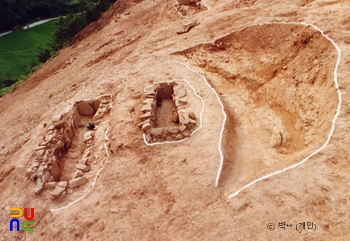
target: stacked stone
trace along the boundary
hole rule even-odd
[[[63,156],[71,145],[72,140],[79,125],[80,115],[88,116],[91,115],[99,115],[102,113],[107,113],[110,108],[110,96],[105,96],[100,99],[87,102],[88,101],[81,101],[77,102],[67,111],[64,114],[53,116],[51,124],[47,127],[47,131],[44,139],[35,150],[34,157],[34,161],[31,166],[27,169],[26,173],[27,177],[31,177],[37,184],[34,190],[35,194],[40,194],[45,188],[53,190],[51,194],[53,198],[57,198],[60,195],[65,192],[66,188],[69,188],[68,191],[72,191],[71,189],[87,182],[87,178],[83,176],[84,172],[88,172],[90,169],[88,162],[89,151],[87,150],[77,165],[70,181],[62,181],[58,182],[60,173],[59,163]],[[88,148],[93,145],[94,131],[87,131],[84,135],[84,142]]]
[[[190,105],[187,100],[187,92],[183,84],[175,81],[170,81],[166,82],[160,82],[155,84],[153,89],[146,92],[146,98],[143,103],[144,104],[140,111],[142,112],[140,118],[142,122],[138,124],[138,127],[142,129],[145,133],[147,142],[162,141],[167,141],[180,140],[190,136],[195,128],[196,124],[196,116],[194,112],[189,110],[188,109]],[[156,112],[156,104],[157,94],[160,89],[169,85],[173,86],[173,90],[174,92],[172,97],[175,104],[174,112],[174,116],[178,117],[179,121],[179,125],[175,126],[161,127],[158,128],[154,127]]]
[[[179,125],[177,126],[162,127],[149,129],[146,133],[146,139],[148,142],[155,141],[170,141],[176,139],[176,140],[180,140],[185,138],[191,136],[192,133],[196,125],[196,117],[193,111],[182,111],[180,112],[179,113]]]
[[[138,124],[138,127],[142,129],[143,131],[147,131],[148,130],[154,126],[155,117],[156,109],[156,97],[157,93],[156,90],[152,89],[150,90],[145,92],[145,100],[143,101],[143,105],[140,111],[142,113],[139,118],[141,119],[141,123]]]
[[[52,123],[48,126],[46,134],[43,140],[35,150],[35,154],[34,155],[35,159],[31,166],[28,168],[26,173],[27,177],[33,177],[31,178],[38,183],[33,191],[37,194],[41,193],[44,189],[46,183],[58,181],[60,173],[59,166],[59,161],[62,157],[63,153],[68,149],[71,144],[72,137],[74,136],[77,127],[76,122],[79,114],[74,107],[72,110],[61,115],[57,115],[52,117]]]
[[[104,96],[99,102],[98,108],[96,108],[96,113],[93,118],[96,124],[104,115],[105,114],[109,112],[111,108],[111,100],[110,96]]]

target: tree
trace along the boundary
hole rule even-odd
[[[89,24],[94,21],[98,19],[100,15],[110,7],[116,0],[102,0],[98,1],[88,0],[79,0],[79,6],[78,4],[79,14],[69,14],[64,17],[60,17],[56,23],[57,27],[54,33],[54,40],[52,45],[53,49],[58,50],[71,41],[72,38],[81,30]]]

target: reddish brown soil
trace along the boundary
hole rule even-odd
[[[1,124],[0,155],[0,240],[273,240],[350,240],[350,208],[349,176],[350,117],[349,81],[350,45],[350,4],[347,0],[331,1],[322,0],[306,1],[228,1],[206,0],[207,10],[183,17],[176,12],[173,1],[132,1],[120,0],[97,21],[78,34],[73,44],[62,50],[59,55],[46,63],[16,90],[0,99]],[[85,194],[88,186],[77,190],[67,199],[52,200],[45,190],[40,196],[33,193],[35,183],[25,177],[26,168],[31,165],[33,152],[44,135],[44,124],[48,124],[52,116],[61,112],[74,101],[91,98],[103,94],[113,94],[113,108],[109,115],[110,157],[103,155],[102,140],[98,146],[101,160],[106,161],[92,190],[80,201],[56,212],[49,209],[62,207]],[[143,98],[143,88],[156,82],[174,79],[187,79],[205,101],[202,128],[187,140],[177,144],[146,146],[137,125]],[[339,102],[338,94],[334,82],[334,69],[339,54],[333,44],[312,27],[295,24],[299,22],[312,24],[323,30],[339,47],[341,54],[337,77],[342,95],[341,109],[329,144],[321,151],[299,166],[250,186],[231,199],[228,196],[255,179],[299,162],[326,143]],[[9,207],[35,207],[35,233],[9,232]],[[178,62],[184,63],[205,76],[218,93],[227,114],[222,147],[224,158],[223,170],[218,186],[214,185],[220,159],[218,147],[223,118],[220,105],[212,90],[206,85],[202,77]],[[317,230],[295,230],[299,222],[312,222],[317,225]],[[188,33],[177,35],[178,30],[193,22],[199,22]],[[278,226],[279,221],[294,225],[284,230]],[[90,186],[97,171],[88,176]],[[271,231],[266,227],[272,222],[276,228]]]

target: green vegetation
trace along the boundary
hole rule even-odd
[[[24,80],[39,67],[40,64],[46,62],[51,56],[55,56],[60,49],[72,41],[73,38],[76,34],[90,23],[98,19],[102,13],[108,9],[116,0],[75,0],[71,1],[67,0],[41,1],[40,2],[27,0],[0,0],[0,31],[7,29],[15,23],[23,23],[29,19],[31,19],[41,13],[41,16],[51,17],[51,13],[66,12],[76,12],[75,14],[70,13],[63,17],[62,16],[57,20],[53,21],[27,29],[21,29],[4,36],[0,37],[0,97],[16,88],[18,80]],[[54,11],[50,4],[58,4],[60,7]],[[20,6],[24,7],[16,13],[13,11]],[[9,18],[5,21],[3,13]],[[5,8],[9,12],[3,12]],[[36,9],[34,12],[33,7]],[[9,23],[9,19],[12,19]]]
[[[37,52],[39,47],[43,48],[47,46],[53,39],[53,35],[52,35],[56,28],[54,20],[34,27],[29,29],[24,29],[16,31],[4,36],[0,37],[0,78],[19,79],[23,75],[25,75],[25,71],[29,66],[33,67],[35,65],[39,63],[37,59]]]
[[[78,5],[79,13],[77,14],[69,14],[64,17],[60,17],[57,23],[57,28],[54,34],[54,41],[52,47],[57,50],[68,44],[77,33],[89,24],[94,21],[98,19],[102,13],[106,11],[116,0],[102,0],[98,1],[86,0],[80,0]]]
[[[55,20],[53,20],[29,29],[24,29],[16,31],[4,36],[0,37],[0,97],[15,88],[14,84],[20,79],[25,79],[30,74],[37,69],[40,62],[44,62],[51,57],[50,49],[45,49],[49,43],[51,43],[53,39],[53,34],[56,28]],[[46,54],[46,59],[39,55],[41,54]]]

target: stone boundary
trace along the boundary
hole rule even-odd
[[[45,188],[52,190],[51,195],[54,200],[67,190],[70,194],[73,188],[77,187],[89,181],[83,174],[90,171],[89,162],[91,158],[91,150],[94,143],[94,124],[98,124],[100,120],[111,108],[111,95],[104,95],[93,99],[78,101],[68,107],[64,113],[52,117],[51,124],[45,129],[45,137],[35,150],[33,156],[34,160],[31,165],[26,171],[26,176],[33,179],[37,183],[34,189],[34,194],[40,194]],[[69,181],[60,181],[59,179],[61,172],[60,167],[61,161],[65,156],[72,143],[72,141],[78,128],[84,127],[78,119],[82,116],[91,116],[95,123],[88,127],[90,129],[85,133],[83,142],[85,147],[81,157],[79,163],[75,165],[75,169]]]
[[[104,168],[106,164],[109,160],[109,150],[108,146],[109,142],[109,135],[108,126],[105,132],[105,142],[104,146],[107,158],[106,159],[102,167],[97,173],[94,179],[91,184],[91,186],[87,192],[84,195],[70,203],[65,206],[58,208],[54,209],[50,209],[51,212],[59,211],[69,207],[70,206],[80,201],[88,195],[91,191],[96,183],[97,179]],[[111,107],[112,109],[112,106]]]
[[[187,101],[187,92],[185,86],[183,85],[183,81],[177,80],[173,80],[165,82],[158,82],[151,86],[147,86],[145,89],[145,100],[143,101],[143,105],[140,111],[142,113],[140,116],[141,121],[138,126],[144,133],[144,139],[146,143],[163,142],[170,141],[182,140],[192,135],[198,125],[196,114],[189,108],[191,104]],[[177,120],[178,124],[164,127],[156,127],[157,105],[157,99],[160,91],[170,87],[173,89],[172,99],[175,103],[175,107],[173,110],[173,123]]]
[[[176,80],[174,81],[179,80],[186,82],[191,89],[192,89],[195,96],[201,100],[202,104],[202,108],[200,113],[199,122],[199,127],[192,132],[191,135],[191,136],[194,134],[202,128],[202,119],[205,104],[203,98],[198,95],[195,89],[190,83],[188,80],[184,79],[174,79]],[[188,139],[186,138],[176,141],[166,141],[160,142],[148,143],[146,140],[146,136],[143,132],[143,138],[144,142],[147,146],[151,146],[163,144],[173,144],[180,143]],[[149,86],[147,87],[145,87],[144,91],[146,92],[148,87],[151,87]]]

